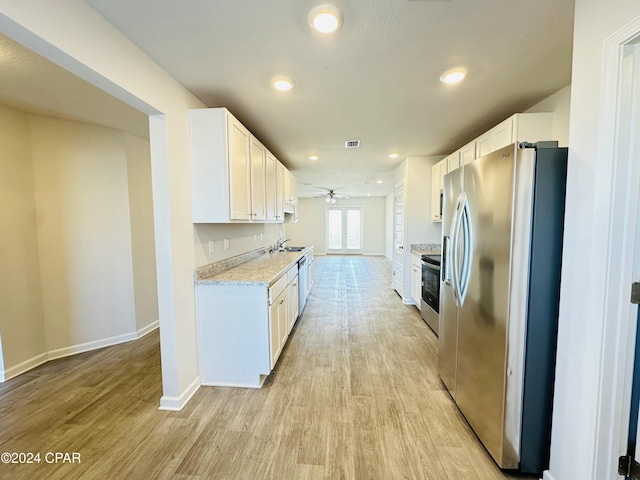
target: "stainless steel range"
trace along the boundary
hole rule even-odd
[[[440,271],[441,255],[429,254],[421,256],[422,264],[422,289],[421,312],[422,317],[437,336],[439,333],[439,305],[440,283]]]

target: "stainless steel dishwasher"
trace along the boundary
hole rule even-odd
[[[306,304],[310,286],[309,283],[309,261],[308,254],[298,261],[298,271],[299,287],[298,291],[299,301],[299,312],[302,313]]]

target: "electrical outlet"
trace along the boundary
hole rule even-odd
[[[225,250],[229,250],[230,246],[230,240],[229,238],[225,238],[224,241],[224,248]]]
[[[260,241],[263,241],[263,233],[260,233]]]
[[[258,234],[254,234],[254,243],[257,243],[258,239]]]
[[[215,241],[213,240],[209,240],[208,242],[208,246],[209,254],[213,254],[215,251]]]

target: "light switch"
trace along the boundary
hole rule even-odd
[[[213,240],[209,240],[208,242],[208,246],[209,254],[213,254],[215,251],[215,241]]]
[[[229,238],[225,238],[224,241],[224,249],[227,250],[230,248],[230,240]]]

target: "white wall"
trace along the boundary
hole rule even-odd
[[[155,234],[162,363],[163,393],[161,408],[180,409],[199,386],[193,283],[192,274],[195,254],[194,233],[191,219],[188,109],[205,106],[85,3],[77,0],[15,2],[11,0],[0,0],[0,31],[6,35],[142,111],[153,116],[150,121]]]
[[[321,255],[326,253],[326,226],[325,215],[327,204],[323,196],[316,198],[299,198],[299,219],[298,223],[287,224],[287,237],[291,239],[289,245],[314,245],[314,252]],[[353,207],[363,207],[363,255],[385,255],[385,226],[386,204],[385,197],[359,197],[347,199],[338,199],[336,204],[331,205],[338,207],[348,206]]]
[[[195,265],[200,266],[215,262],[269,245],[273,245],[279,238],[286,237],[288,224],[279,224],[199,224],[195,225]],[[209,253],[209,240],[214,242],[214,253]],[[224,249],[224,238],[229,239],[229,250]]]
[[[149,149],[149,141],[113,129],[28,114],[0,105],[0,122],[7,121],[0,129],[0,142],[3,146],[3,176],[8,182],[0,184],[0,194],[6,207],[0,210],[0,224],[6,244],[1,250],[5,269],[0,286],[1,304],[5,309],[0,317],[0,333],[5,344],[3,373],[10,378],[49,359],[136,338],[139,330],[145,332],[157,325],[158,318]]]
[[[127,159],[121,132],[38,116],[30,116],[30,123],[35,195],[37,208],[39,253],[47,345],[48,351],[54,351],[104,338],[116,337],[135,330],[135,314],[127,176]]]
[[[553,112],[553,123],[552,127],[553,135],[553,139],[558,141],[560,147],[566,147],[569,143],[570,106],[571,96],[571,85],[567,85],[555,93],[536,104],[527,110],[528,113],[545,112]]]
[[[157,273],[155,263],[155,245],[153,215],[153,202],[151,186],[151,170],[149,141],[125,132],[124,136],[126,152],[129,208],[129,219],[131,234],[131,249],[133,272],[133,281],[135,305],[136,330],[145,333],[151,326],[156,325],[159,319],[157,287]]]
[[[598,158],[598,135],[601,127],[602,91],[602,56],[604,40],[640,14],[640,3],[634,0],[613,0],[609,2],[590,0],[576,0],[569,142],[569,159],[558,344],[550,470],[545,473],[545,479],[563,480],[580,479],[598,480],[611,477],[594,471],[596,446],[598,442],[597,409],[600,384],[603,375],[612,375],[602,371],[603,319],[602,294],[606,261],[606,240],[609,218],[593,198],[606,198],[612,187],[604,178],[596,176],[596,171],[603,166],[600,162],[611,162],[611,158]]]
[[[2,341],[0,352],[0,376],[4,377],[4,371],[41,354],[46,351],[38,254],[36,209],[35,205],[29,134],[28,117],[25,113],[0,105],[0,191],[0,263],[1,267],[0,282],[0,337]]]

